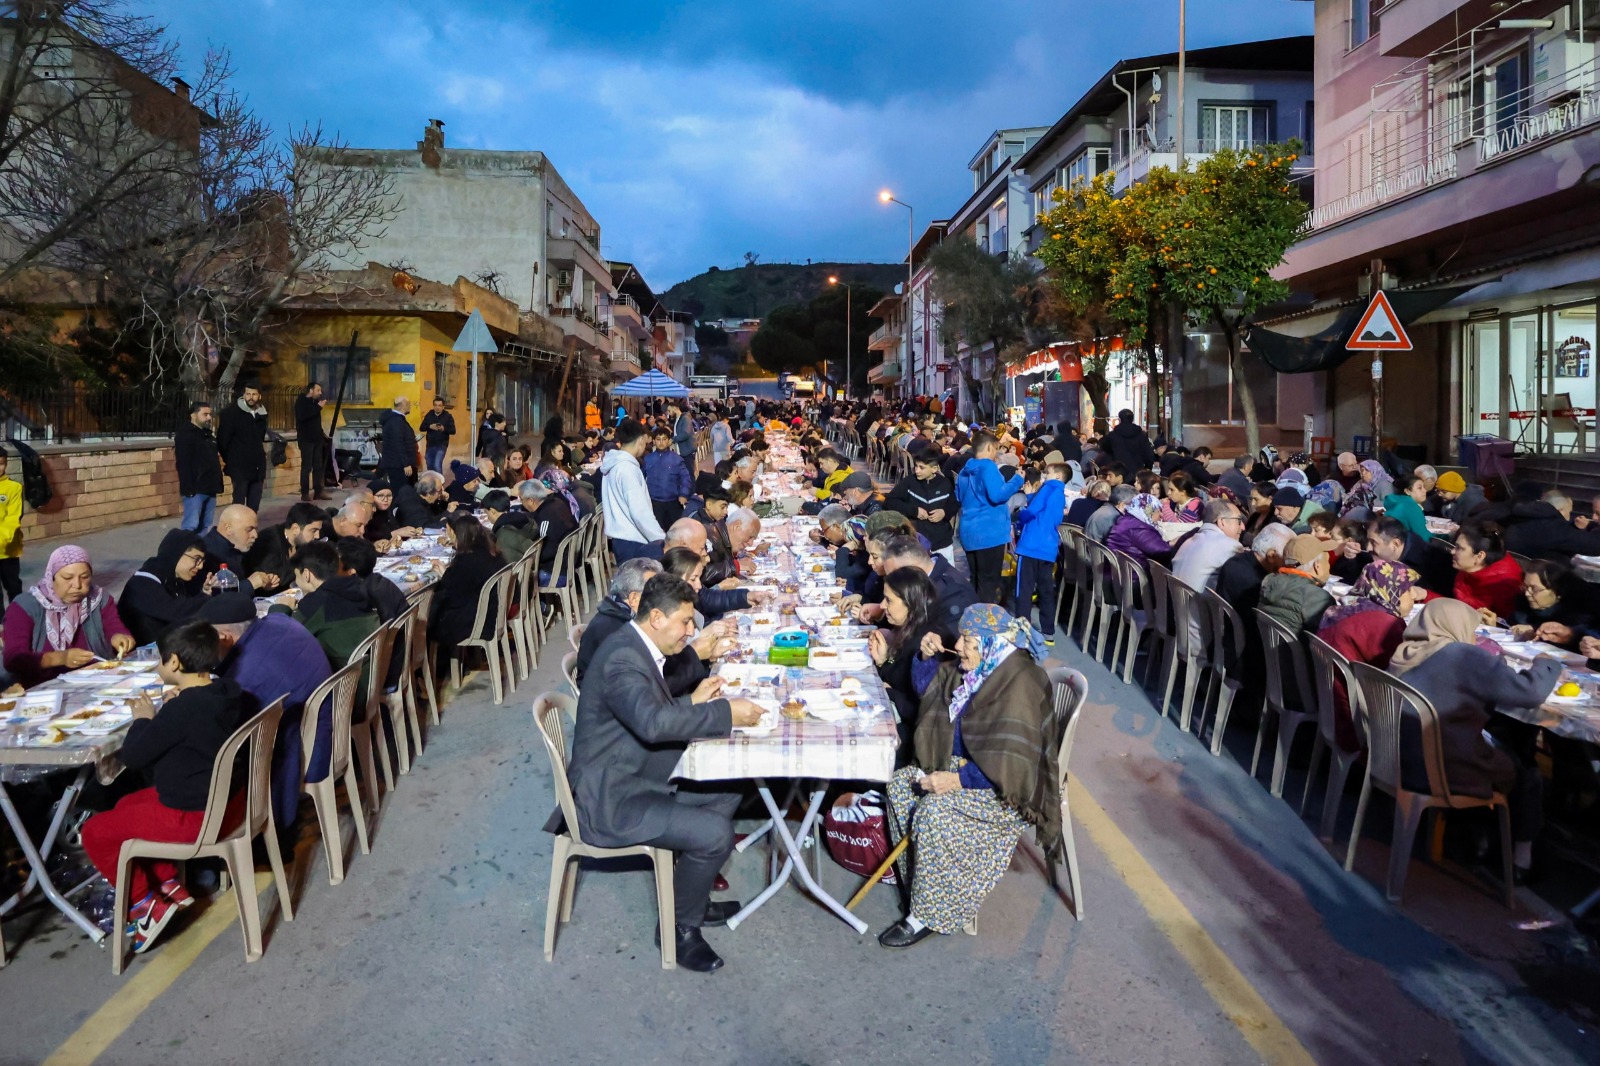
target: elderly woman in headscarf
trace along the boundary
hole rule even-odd
[[[1484,799],[1497,792],[1508,796],[1514,846],[1513,861],[1521,880],[1531,865],[1531,847],[1542,823],[1542,782],[1537,768],[1517,756],[1515,741],[1501,738],[1519,736],[1518,723],[1492,713],[1495,707],[1530,708],[1544,704],[1560,679],[1563,665],[1553,657],[1539,656],[1525,672],[1512,668],[1498,652],[1481,647],[1474,641],[1479,612],[1461,601],[1441,598],[1430,601],[1406,632],[1391,660],[1389,671],[1427,697],[1438,716],[1444,756],[1444,773],[1452,792]],[[1402,723],[1402,781],[1407,790],[1429,790],[1419,725],[1409,713]]]
[[[1317,635],[1352,662],[1361,662],[1381,668],[1387,667],[1394,652],[1401,643],[1411,609],[1425,596],[1416,572],[1400,563],[1378,560],[1367,565],[1354,585],[1351,602],[1333,606],[1324,612]],[[1335,683],[1336,736],[1343,751],[1354,751],[1360,747],[1360,739],[1355,729],[1342,683]]]
[[[1346,494],[1340,513],[1341,517],[1350,516],[1356,508],[1364,508],[1367,515],[1372,514],[1376,506],[1395,490],[1392,479],[1377,460],[1367,459],[1360,463],[1360,482]]]
[[[25,687],[31,687],[100,659],[120,658],[132,651],[137,644],[118,614],[113,598],[92,581],[93,573],[88,554],[77,545],[64,545],[51,553],[41,580],[11,602],[4,615],[4,666]]]
[[[200,533],[175,528],[165,534],[157,550],[126,583],[118,600],[119,614],[136,642],[141,645],[153,642],[165,630],[176,624],[193,618],[205,603],[208,580],[202,576],[205,566],[205,549]]]
[[[985,896],[999,884],[1022,832],[1030,824],[1037,827],[1041,846],[1051,855],[1059,849],[1061,833],[1057,762],[1061,723],[1054,721],[1051,683],[1039,664],[1046,656],[1042,639],[1030,624],[994,604],[968,606],[961,616],[956,652],[960,662],[943,664],[923,695],[913,741],[914,762],[896,773],[889,786],[891,831],[896,840],[909,836],[910,844],[901,869],[901,885],[910,884],[910,911],[878,937],[884,947],[908,947],[936,933],[955,933],[972,923]]]

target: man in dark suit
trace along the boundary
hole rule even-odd
[[[683,748],[693,739],[730,736],[732,726],[757,724],[762,710],[746,699],[720,699],[721,679],[708,677],[689,697],[672,697],[661,669],[667,657],[681,652],[693,634],[695,591],[685,580],[662,573],[645,584],[634,619],[616,631],[597,652],[588,670],[607,681],[582,687],[568,776],[585,840],[603,847],[646,845],[666,848],[678,854],[674,876],[677,963],[696,972],[712,972],[723,962],[702,936],[701,927],[722,925],[740,908],[736,901],[709,901],[713,883],[733,847],[732,817],[741,796],[736,792],[679,790],[670,779]],[[558,831],[561,824],[558,812],[546,829]]]
[[[407,419],[411,404],[408,397],[398,397],[391,410],[384,412],[379,421],[381,437],[380,457],[376,469],[376,476],[386,478],[392,486],[413,483],[416,474],[417,452],[417,438]]]

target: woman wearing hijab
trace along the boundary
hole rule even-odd
[[[1050,681],[1038,664],[1046,657],[1043,640],[1030,624],[991,603],[968,606],[961,616],[956,652],[960,662],[943,664],[923,695],[913,743],[914,762],[896,773],[889,786],[891,833],[897,841],[909,834],[910,846],[901,867],[901,883],[911,886],[908,915],[879,935],[884,947],[908,947],[936,933],[951,934],[971,924],[983,900],[1005,873],[1021,833],[1030,824],[1037,828],[1040,845],[1052,856],[1060,847],[1060,801],[1057,784],[1057,734]]]
[[[118,614],[115,603],[104,589],[92,583],[92,569],[87,552],[75,545],[66,545],[53,550],[40,581],[11,602],[4,615],[4,667],[27,689],[96,660],[125,656],[137,645]]]
[[[1416,572],[1398,563],[1379,560],[1371,563],[1364,569],[1354,586],[1352,603],[1333,606],[1325,611],[1317,635],[1352,662],[1361,662],[1381,668],[1387,667],[1394,652],[1403,639],[1408,615],[1425,594]],[[1335,684],[1336,735],[1341,748],[1346,751],[1357,751],[1362,745],[1353,722],[1342,683]]]
[[[1521,880],[1531,865],[1531,845],[1542,825],[1542,783],[1537,769],[1515,757],[1511,745],[1492,734],[1498,726],[1493,707],[1539,707],[1550,695],[1561,676],[1562,664],[1553,658],[1538,657],[1524,673],[1514,669],[1498,654],[1474,643],[1478,612],[1459,600],[1435,599],[1427,604],[1418,619],[1408,627],[1390,663],[1390,671],[1427,697],[1438,715],[1444,755],[1444,772],[1452,792],[1484,799],[1497,792],[1508,795],[1514,845],[1513,861]],[[1409,714],[1402,722],[1402,780],[1407,789],[1427,792],[1427,778],[1418,723]]]
[[[138,645],[149,644],[172,625],[191,619],[207,601],[204,577],[200,577],[205,567],[205,552],[201,535],[191,531],[176,529],[166,532],[157,550],[127,582],[118,600],[120,616]]]
[[[1348,516],[1358,508],[1363,508],[1368,515],[1374,513],[1375,509],[1386,497],[1394,492],[1393,481],[1379,462],[1368,458],[1360,463],[1360,482],[1346,494],[1340,513],[1342,517]]]

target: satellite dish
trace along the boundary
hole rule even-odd
[[[1152,75],[1152,89],[1156,92],[1160,92],[1162,85],[1162,80],[1160,74],[1157,73]]]

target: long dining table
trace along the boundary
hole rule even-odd
[[[76,885],[58,886],[48,866],[92,773],[104,784],[111,784],[123,770],[117,756],[133,718],[132,703],[142,693],[159,707],[169,694],[156,672],[155,647],[146,645],[124,660],[101,660],[62,674],[15,697],[0,697],[0,809],[28,863],[29,874],[21,888],[0,903],[0,917],[11,913],[37,891],[97,944],[107,937],[70,899],[94,883],[93,875]],[[436,582],[443,564],[451,557],[451,550],[440,542],[441,530],[406,542],[380,559],[375,571],[397,584],[410,598]],[[36,840],[29,832],[14,803],[11,788],[66,772],[71,772],[54,804],[45,832]],[[297,598],[288,593],[256,600],[259,618],[275,603]]]
[[[844,589],[834,573],[834,552],[812,539],[818,524],[814,516],[784,516],[781,505],[765,520],[752,548],[752,587],[771,591],[773,598],[757,607],[730,615],[739,625],[735,651],[717,667],[727,694],[746,696],[764,708],[761,723],[727,737],[695,741],[681,755],[674,776],[698,782],[751,781],[768,812],[769,821],[737,845],[741,852],[767,837],[784,859],[762,891],[727,923],[736,929],[796,876],[809,895],[861,934],[868,926],[825,890],[806,865],[803,847],[817,825],[830,784],[847,780],[882,785],[892,776],[899,739],[894,707],[867,651],[868,627],[853,626],[837,607]],[[799,455],[786,433],[774,432],[767,437],[773,450],[755,485],[759,499],[773,501],[802,497],[806,491]],[[780,645],[800,637],[808,644],[801,666],[768,662],[775,637]],[[796,794],[806,801],[797,830],[790,831],[786,811]],[[793,782],[780,802],[773,783]]]

